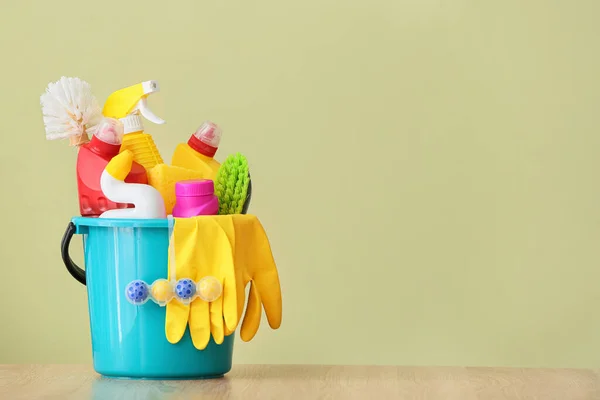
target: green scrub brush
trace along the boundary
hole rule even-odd
[[[246,157],[239,153],[228,156],[218,170],[215,183],[215,191],[219,201],[219,215],[235,214],[239,214],[246,211],[249,203],[251,191],[249,189],[250,179],[248,163]]]

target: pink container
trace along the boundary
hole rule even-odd
[[[185,218],[203,215],[217,215],[219,207],[218,199],[214,193],[214,182],[211,180],[189,180],[177,182],[175,186],[176,202],[172,213],[173,217],[181,217]]]

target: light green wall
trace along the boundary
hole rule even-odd
[[[76,152],[64,142],[46,142],[38,99],[47,84],[67,74],[88,80],[102,102],[111,91],[148,79],[157,79],[163,88],[149,103],[168,124],[148,127],[165,158],[205,119],[212,119],[225,129],[220,158],[239,150],[250,159],[255,192],[251,209],[267,228],[279,267],[284,297],[284,321],[280,331],[271,331],[264,321],[254,342],[236,344],[236,363],[299,363],[598,367],[600,363],[600,135],[598,128],[600,101],[600,1],[363,0],[243,1],[103,1],[92,7],[88,2],[57,0],[44,2],[6,1],[0,14],[2,136],[0,150],[4,230],[0,239],[1,305],[0,362],[89,362],[91,358],[85,288],[70,278],[60,262],[59,243],[66,224],[77,211],[75,168]],[[79,239],[74,244],[74,259],[83,259]]]

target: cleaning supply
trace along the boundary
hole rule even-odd
[[[47,139],[52,140],[69,138],[71,146],[80,146],[89,141],[89,135],[94,133],[102,117],[101,109],[95,97],[92,93],[90,84],[76,77],[63,77],[59,80],[49,84],[45,92],[40,98]]]
[[[242,340],[249,341],[254,337],[259,327],[262,308],[264,308],[270,326],[275,330],[281,325],[282,313],[282,302],[279,278],[267,236],[255,215],[230,215],[206,216],[177,219],[174,228],[174,247],[177,279],[209,276],[213,276],[222,281],[223,290],[220,298],[210,304],[198,299],[187,305],[174,300],[167,304],[165,328],[168,341],[176,344],[183,336],[188,324],[194,347],[203,350],[212,335],[216,343],[234,332],[243,313],[245,297],[245,287],[251,283],[246,312],[243,318],[241,333]]]
[[[135,161],[143,166],[148,170],[158,164],[162,164],[163,160],[153,140],[151,135],[145,133],[143,123],[141,116],[154,123],[163,125],[165,121],[154,114],[147,106],[147,97],[151,94],[159,91],[159,87],[156,81],[147,81],[125,88],[119,90],[111,94],[106,101],[102,112],[104,116],[118,119],[124,124],[124,135],[121,147],[121,151],[129,150],[133,153]]]
[[[222,132],[218,126],[210,121],[205,121],[190,138],[187,143],[182,143],[177,146],[173,155],[171,164],[177,166],[201,172],[203,179],[215,180],[220,164],[214,157],[220,143]]]
[[[175,344],[179,342],[185,334],[189,321],[189,329],[193,344],[197,349],[202,350],[209,344],[211,333],[216,344],[223,344],[225,333],[225,325],[231,331],[235,330],[239,320],[237,305],[237,294],[233,252],[229,239],[217,223],[213,220],[214,216],[204,216],[189,218],[176,218],[172,238],[174,257],[170,257],[169,264],[169,280],[191,279],[197,282],[208,276],[216,278],[222,287],[222,295],[214,301],[209,303],[201,298],[196,299],[190,303],[173,300],[166,305],[165,330],[168,342]]]
[[[123,133],[123,124],[118,120],[104,117],[92,137],[91,141],[80,146],[77,159],[76,170],[80,212],[81,216],[96,217],[108,210],[133,207],[133,205],[124,203],[118,203],[107,198],[101,187],[101,175],[112,158],[119,154]],[[125,178],[125,182],[129,183],[148,184],[146,170],[140,164],[133,162],[130,170]]]
[[[108,210],[101,214],[99,218],[155,219],[162,218],[166,218],[166,214],[163,200],[159,192],[151,186],[146,184],[130,183],[126,183],[124,180],[131,170],[133,163],[133,152],[126,150],[113,158],[107,165],[101,176],[100,181],[101,188],[106,197],[113,202],[129,203],[133,204],[134,208],[118,209]]]
[[[236,266],[236,279],[242,282],[242,286],[238,288],[238,296],[245,291],[246,285],[250,283],[247,308],[242,323],[240,335],[243,341],[250,341],[255,335],[259,327],[262,309],[264,309],[269,326],[273,329],[279,329],[282,319],[282,301],[279,277],[267,235],[262,225],[256,216],[250,215],[232,215],[231,218],[233,222],[235,234],[235,245],[234,250]],[[226,221],[218,220],[225,229],[229,226]],[[243,301],[237,305],[240,315],[243,308]]]
[[[176,182],[187,180],[201,179],[203,175],[201,172],[180,167],[172,166],[165,164],[159,164],[147,171],[149,184],[159,191],[163,198],[167,214],[171,214],[174,206],[176,202],[175,187]]]
[[[103,118],[101,109],[91,91],[91,86],[86,82],[78,78],[62,77],[59,81],[49,84],[45,92],[40,98],[45,126],[47,139],[51,140],[69,138],[71,146],[79,148],[76,169],[80,214],[87,217],[98,217],[103,211],[130,207],[131,205],[113,202],[106,198],[102,192],[100,185],[100,176],[111,158],[120,152],[124,127],[117,119]],[[146,172],[142,166],[134,163],[125,181],[131,183],[147,183]],[[89,134],[93,135],[90,142]]]
[[[160,306],[164,306],[174,299],[176,299],[183,303],[188,304],[197,298],[207,302],[212,302],[217,300],[222,294],[222,287],[220,281],[212,276],[205,276],[197,283],[187,278],[171,282],[164,279],[157,279],[151,285],[140,279],[134,280],[127,285],[125,292],[128,302],[134,305],[142,305],[151,300]]]
[[[214,215],[218,214],[219,208],[219,202],[217,197],[214,193],[214,182],[211,180],[188,180],[175,183],[176,203],[173,209],[173,216],[185,218],[202,215]]]
[[[222,286],[220,282],[216,277],[212,276],[204,276],[197,284],[197,293],[199,298],[206,302],[213,302],[217,300],[222,294]]]
[[[248,188],[250,181],[248,163],[246,157],[239,153],[228,156],[224,163],[219,168],[216,179],[216,193],[219,200],[219,214],[223,215],[230,214],[240,214],[244,207],[248,192]]]
[[[155,302],[161,306],[164,306],[174,298],[174,292],[173,288],[171,284],[168,280],[164,279],[159,279],[154,282],[151,287],[151,297]]]

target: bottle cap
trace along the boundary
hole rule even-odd
[[[207,121],[202,124],[190,138],[188,142],[188,145],[198,152],[208,157],[213,157],[217,150],[221,140],[222,130],[215,124],[209,121]]]
[[[204,179],[198,180],[192,180],[180,181],[175,184],[175,192],[176,196],[181,197],[190,197],[212,195],[214,194],[214,183],[212,180]]]
[[[132,114],[125,117],[119,119],[122,124],[123,124],[124,128],[124,134],[135,132],[139,132],[144,130],[144,127],[142,119],[138,114]]]
[[[124,128],[123,123],[116,119],[112,118],[104,117],[94,133],[95,137],[105,143],[115,145],[121,145],[124,132]]]
[[[159,91],[159,86],[157,81],[146,81],[129,87],[118,90],[110,95],[106,101],[102,112],[104,116],[120,119],[125,118],[129,115],[133,115],[140,114],[151,122],[158,124],[163,124],[166,122],[151,112],[147,105],[147,97],[151,94]],[[124,133],[137,132],[133,130],[128,132],[127,125]]]

